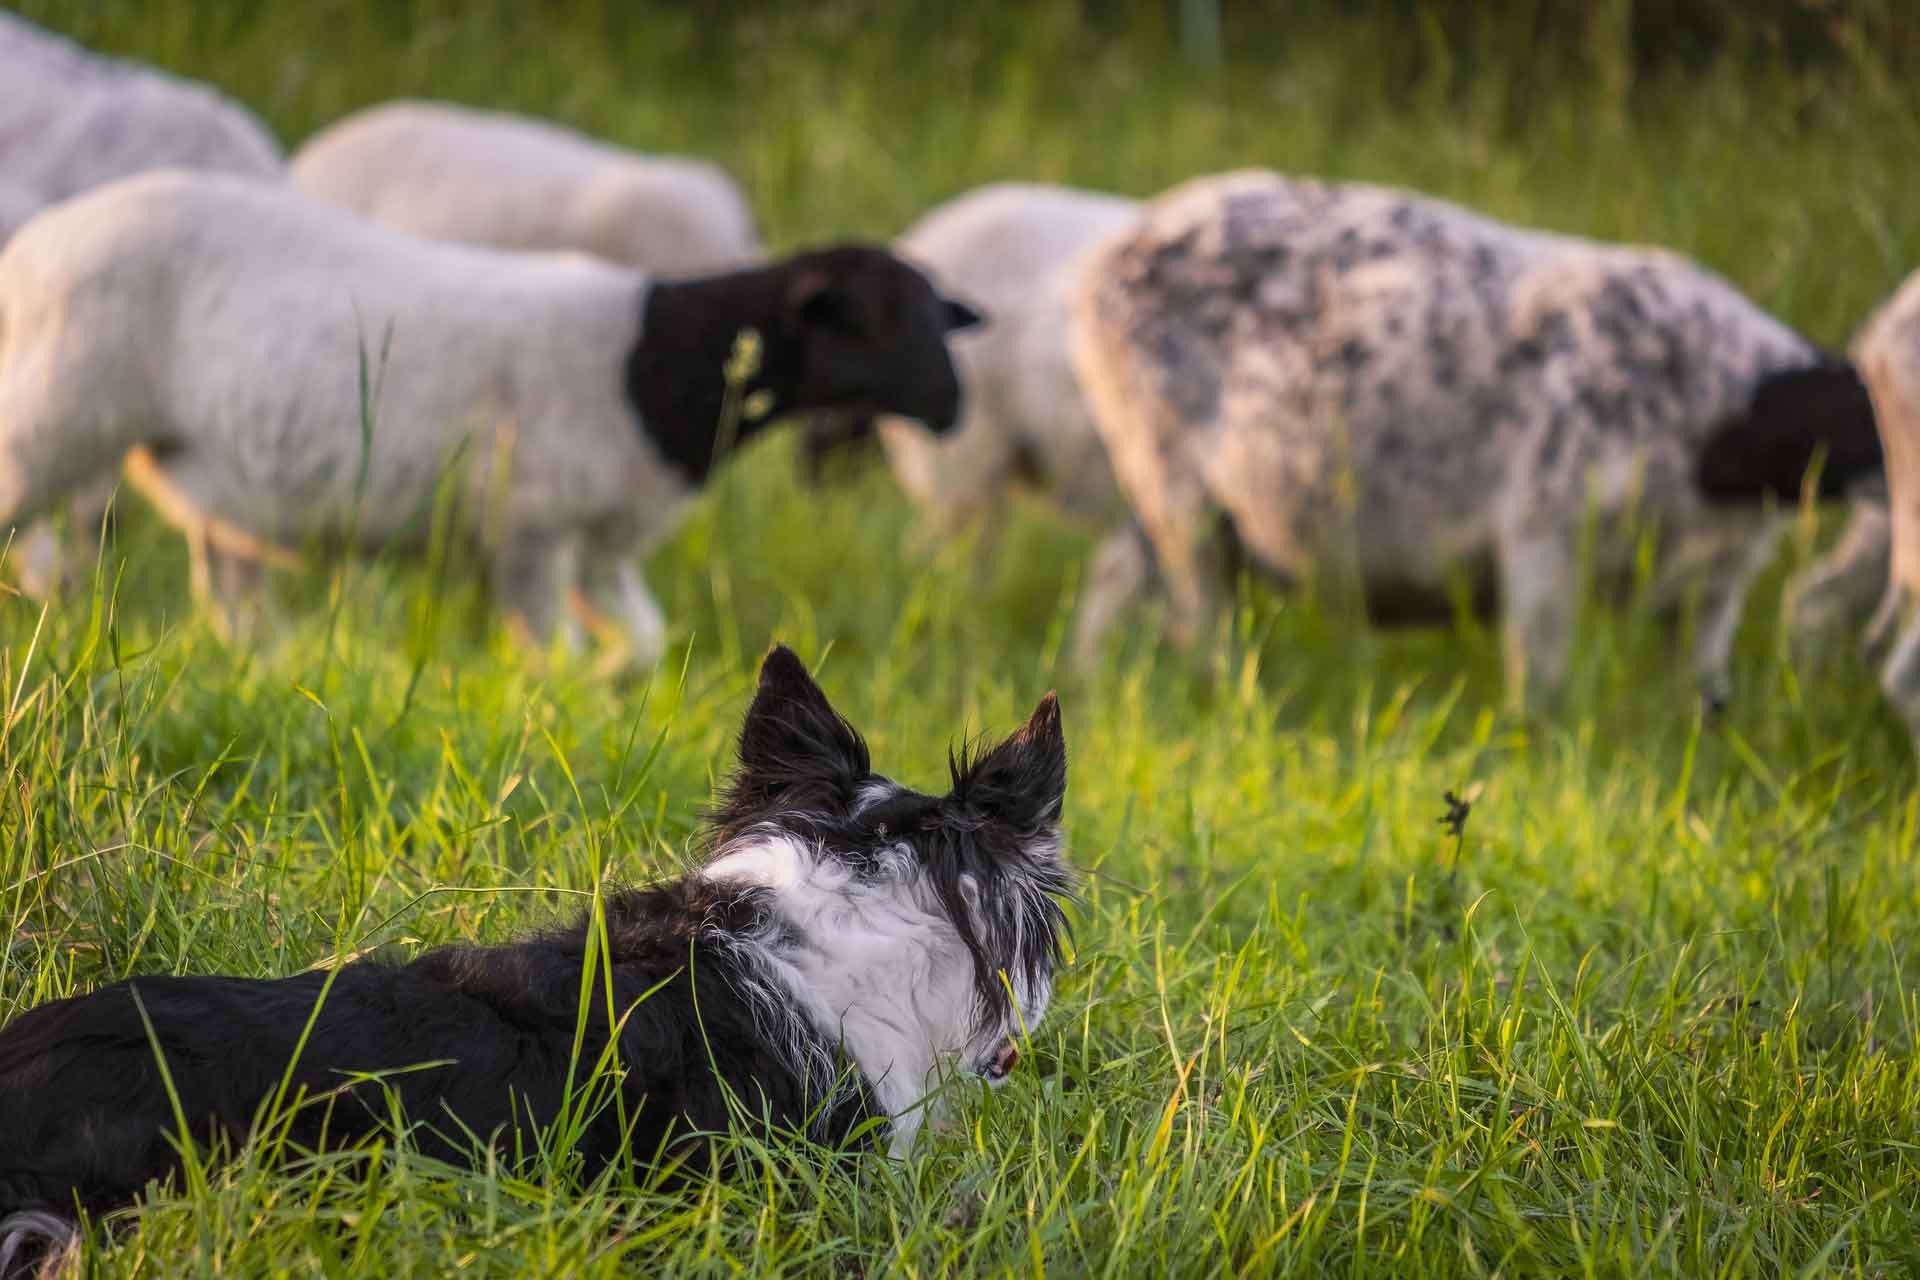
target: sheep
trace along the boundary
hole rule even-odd
[[[44,206],[116,179],[157,168],[182,168],[277,178],[284,172],[280,147],[269,130],[249,110],[207,86],[140,65],[93,54],[72,41],[0,11],[0,79],[9,87],[0,96],[0,175]]]
[[[926,271],[938,286],[980,304],[995,318],[992,326],[957,339],[953,347],[964,391],[960,424],[942,438],[903,418],[882,419],[876,427],[895,480],[927,516],[934,534],[944,536],[983,519],[990,537],[996,525],[995,510],[1014,485],[1023,482],[1044,493],[1067,515],[1110,532],[1095,555],[1095,579],[1138,583],[1148,572],[1150,555],[1129,521],[1097,431],[1078,387],[1065,339],[1071,283],[1086,251],[1139,216],[1137,200],[1046,184],[1007,182],[980,187],[934,208],[894,241],[895,252]],[[1090,635],[1103,621],[1083,612],[1079,629]]]
[[[4,245],[14,232],[28,220],[44,203],[36,192],[22,184],[0,175],[0,245]]]
[[[39,209],[116,179],[159,168],[185,168],[280,179],[284,171],[280,143],[250,110],[207,86],[132,62],[106,57],[9,13],[0,15],[0,146],[0,246]],[[70,544],[72,555],[63,563],[52,525],[45,521],[21,534],[22,581],[40,592],[80,576],[93,557],[78,537]],[[111,474],[68,502],[68,523],[73,530],[99,530],[116,486]]]
[[[1870,389],[1885,455],[1890,521],[1890,561],[1885,595],[1867,630],[1868,650],[1887,654],[1880,676],[1881,688],[1920,744],[1920,590],[1920,272],[1914,272],[1884,307],[1871,317],[1855,340],[1852,354]]]
[[[1760,504],[1712,505],[1696,463],[1709,437],[1758,440],[1804,428],[1803,411],[1817,407],[1840,448],[1821,480],[1832,491],[1878,463],[1870,408],[1857,374],[1762,311],[1721,278],[1677,254],[1515,228],[1441,201],[1386,187],[1316,181],[1251,170],[1194,180],[1158,198],[1136,226],[1101,247],[1083,271],[1073,310],[1073,359],[1119,480],[1157,553],[1175,639],[1190,644],[1211,620],[1228,550],[1241,550],[1281,579],[1313,579],[1354,591],[1380,619],[1445,617],[1456,584],[1484,608],[1500,602],[1510,702],[1552,694],[1564,684],[1576,596],[1576,561],[1587,516],[1595,517],[1595,570],[1611,578],[1631,567],[1632,530],[1651,526],[1666,562],[1655,589],[1667,603],[1697,584],[1705,614],[1693,669],[1710,704],[1727,697],[1732,638],[1748,586],[1767,561],[1782,522]],[[1212,538],[1221,513],[1229,518],[1232,546]]]
[[[432,102],[404,100],[384,104],[347,116],[311,137],[290,163],[292,182],[305,192],[419,236],[506,248],[583,251],[657,275],[709,273],[750,264],[763,256],[750,208],[736,183],[715,165],[691,159],[637,154],[552,123]]]
[[[1064,510],[1087,521],[1108,522],[1125,511],[1098,436],[1075,381],[1065,341],[1069,282],[1083,252],[1137,217],[1137,203],[1123,198],[1039,184],[1001,183],[974,190],[929,212],[894,242],[895,251],[926,272],[936,285],[981,304],[996,318],[992,326],[953,344],[964,391],[962,421],[951,434],[935,439],[911,421],[883,420],[876,425],[898,484],[944,531],[960,527],[993,507],[1016,481],[1029,480],[1048,491]]]
[[[944,335],[980,319],[881,248],[848,244],[796,255],[756,269],[669,281],[579,254],[527,254],[418,239],[274,184],[170,172],[125,180],[41,214],[0,253],[0,536],[133,453],[127,475],[190,540],[198,592],[223,608],[252,594],[246,567],[322,540],[408,547],[421,541],[442,475],[450,481],[456,530],[490,550],[498,602],[526,636],[580,638],[561,605],[574,588],[589,615],[623,629],[631,657],[647,663],[664,651],[665,622],[632,559],[664,535],[720,457],[780,413],[830,407],[907,414],[945,431],[958,415],[959,387]],[[361,360],[378,390],[363,437]],[[730,381],[725,368],[743,330],[759,335],[743,344]]]

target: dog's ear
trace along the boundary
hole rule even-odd
[[[743,779],[762,792],[802,780],[853,782],[871,771],[866,744],[848,721],[834,709],[795,653],[779,644],[768,653],[761,666],[758,689],[745,718],[739,740],[739,762]]]
[[[1066,783],[1067,757],[1058,699],[1050,692],[1044,696],[1027,722],[1008,738],[971,761],[955,763],[953,799],[980,816],[1033,831],[1059,822]]]

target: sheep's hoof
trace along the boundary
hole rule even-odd
[[[1701,681],[1699,689],[1700,702],[1703,713],[1708,720],[1718,720],[1731,706],[1732,695],[1729,683],[1724,677],[1708,677]]]

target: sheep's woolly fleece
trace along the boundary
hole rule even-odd
[[[305,191],[395,227],[429,238],[531,250],[575,249],[657,274],[700,274],[746,265],[763,255],[750,208],[739,186],[717,166],[701,160],[635,153],[550,122],[429,102],[399,100],[355,113],[325,128],[301,147],[290,164],[293,183]]]
[[[1128,224],[1140,209],[1138,202],[1110,195],[1042,184],[1000,183],[968,192],[928,212],[894,242],[900,254],[926,270],[944,291],[982,306],[993,323],[955,341],[955,358],[966,393],[961,423],[950,435],[937,439],[910,423],[890,418],[879,425],[892,470],[904,490],[943,527],[951,528],[991,507],[1018,480],[1045,492],[1066,511],[1084,520],[1109,523],[1125,510],[1072,368],[1066,335],[1070,290],[1077,266],[1095,244]]]
[[[1676,559],[1696,569],[1712,618],[1697,662],[1708,684],[1724,682],[1731,622],[1766,540],[1754,512],[1709,509],[1694,488],[1692,459],[1715,426],[1743,413],[1768,375],[1817,363],[1821,353],[1712,273],[1671,252],[1608,245],[1511,227],[1444,202],[1396,190],[1247,171],[1189,182],[1157,200],[1134,230],[1109,243],[1083,273],[1074,326],[1075,361],[1120,482],[1158,551],[1183,635],[1204,625],[1220,576],[1207,544],[1216,512],[1227,513],[1240,546],[1282,579],[1319,578],[1360,591],[1380,613],[1419,616],[1444,608],[1453,574],[1484,596],[1497,584],[1508,616],[1510,677],[1551,688],[1564,674],[1579,531],[1590,501],[1605,526],[1632,510],[1656,518]],[[1616,564],[1630,543],[1619,537],[1601,549]]]

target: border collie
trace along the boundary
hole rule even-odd
[[[769,652],[739,738],[739,765],[710,822],[711,858],[684,879],[609,896],[602,931],[592,917],[503,946],[451,945],[399,966],[369,960],[281,979],[143,976],[29,1010],[0,1035],[0,1276],[62,1244],[79,1209],[94,1214],[129,1204],[147,1183],[180,1168],[169,1078],[195,1144],[240,1142],[284,1086],[289,1140],[306,1150],[344,1146],[387,1129],[396,1098],[421,1152],[465,1164],[480,1139],[510,1154],[556,1118],[605,1054],[617,1087],[584,1123],[577,1148],[590,1172],[630,1150],[638,1161],[710,1168],[709,1135],[727,1130],[730,1114],[838,1144],[888,1131],[896,1155],[911,1145],[930,1093],[949,1070],[1002,1081],[1049,1002],[1073,881],[1058,835],[1067,761],[1058,705],[1049,693],[1023,727],[993,748],[950,756],[951,789],[942,797],[911,790],[873,772],[864,740],[834,709],[790,649]],[[581,1026],[583,987],[593,1003]]]

